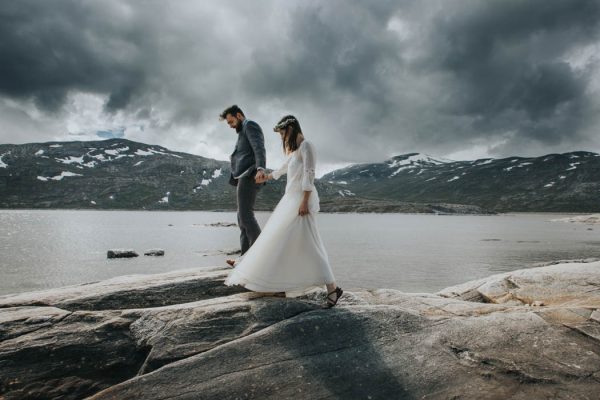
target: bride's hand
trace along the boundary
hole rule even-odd
[[[309,202],[303,201],[302,202],[300,206],[298,214],[301,216],[303,216],[309,214],[308,203]]]

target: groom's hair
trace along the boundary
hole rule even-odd
[[[243,111],[236,105],[233,105],[227,108],[220,114],[219,119],[222,120],[226,119],[226,116],[229,114],[235,117],[239,112],[242,116],[246,117]]]

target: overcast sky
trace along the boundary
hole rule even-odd
[[[488,157],[534,156],[578,150],[600,152],[600,0],[420,0],[416,1],[306,0],[98,1],[8,0],[0,2],[0,143],[21,143],[57,140],[92,140],[116,136],[227,161],[235,142],[236,134],[217,118],[220,111],[234,102],[263,127],[268,151],[268,167],[274,168],[282,160],[280,140],[271,128],[286,112],[298,116],[306,136],[317,146],[320,173],[349,163],[382,161],[394,155],[417,152],[458,160]]]

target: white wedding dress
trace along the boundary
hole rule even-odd
[[[334,283],[334,278],[327,255],[317,228],[316,216],[320,208],[318,194],[314,185],[316,159],[313,144],[304,140],[294,152],[290,154],[281,168],[272,172],[273,178],[277,179],[287,172],[287,183],[283,197],[277,205],[258,238],[225,280],[225,285],[240,285],[250,290],[262,292],[286,292],[286,296],[296,296],[316,286],[321,287],[328,283]],[[304,191],[311,191],[309,198],[309,214],[301,217],[298,213]]]

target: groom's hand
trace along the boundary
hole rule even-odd
[[[260,169],[262,170],[258,170],[255,176],[255,182],[258,184],[263,183],[267,180],[266,177],[264,170]]]

